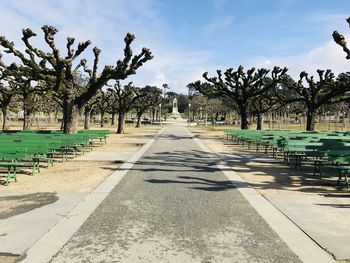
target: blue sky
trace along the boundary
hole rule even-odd
[[[62,0],[58,1],[48,0],[34,0],[30,1],[16,0],[9,1],[0,0],[0,20],[2,24],[0,35],[5,35],[19,47],[23,47],[20,38],[22,28],[29,27],[39,34],[33,43],[37,46],[46,49],[40,28],[44,24],[54,25],[60,30],[57,36],[57,41],[63,52],[66,36],[74,36],[78,42],[90,39],[92,43],[91,48],[82,56],[91,61],[92,47],[97,46],[102,49],[100,65],[101,70],[105,64],[113,64],[122,56],[123,38],[127,32],[135,33],[136,39],[133,46],[135,53],[145,46],[153,51],[155,58],[138,71],[137,75],[131,77],[126,81],[131,81],[140,86],[149,84],[160,86],[167,82],[173,91],[187,93],[186,84],[199,79],[204,71],[209,71],[211,76],[218,69],[234,68],[241,64],[246,67],[254,66],[259,67],[287,66],[291,75],[295,77],[303,70],[314,73],[317,68],[329,68],[338,73],[350,70],[350,65],[341,49],[332,42],[331,33],[336,29],[350,39],[350,30],[344,20],[350,15],[350,1],[346,0],[245,0],[129,0]]]

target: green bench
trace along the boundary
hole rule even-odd
[[[12,162],[0,161],[0,165],[1,167],[5,167],[7,168],[7,172],[5,185],[9,185],[8,184],[11,179],[14,179],[15,182],[17,182],[16,171],[17,173],[17,168],[18,166],[22,166],[23,164],[19,162]]]

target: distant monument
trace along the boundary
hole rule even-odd
[[[177,99],[175,97],[173,100],[172,114],[174,115],[178,115],[179,114],[178,109]]]

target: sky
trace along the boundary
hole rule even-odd
[[[337,74],[350,70],[350,61],[345,59],[345,53],[332,41],[332,31],[337,30],[350,40],[350,30],[345,20],[350,14],[350,0],[198,0],[30,0],[0,0],[0,34],[13,41],[18,49],[24,50],[21,40],[21,29],[30,27],[38,35],[32,42],[35,46],[49,51],[44,41],[41,26],[46,25],[55,26],[59,31],[56,36],[57,45],[65,52],[66,36],[75,37],[76,43],[88,40],[92,40],[92,45],[82,54],[81,58],[87,58],[92,68],[92,49],[95,45],[102,50],[99,66],[100,71],[106,65],[114,65],[118,60],[123,58],[124,38],[127,32],[133,33],[136,38],[132,45],[134,54],[138,54],[144,46],[152,51],[155,58],[137,70],[137,74],[129,77],[124,83],[132,81],[136,86],[155,85],[160,87],[166,82],[172,91],[187,94],[187,84],[197,80],[203,80],[202,74],[208,70],[210,76],[215,75],[217,69],[237,68],[240,64],[246,68],[255,67],[263,67],[271,69],[275,66],[287,67],[291,76],[297,79],[301,71],[305,70],[311,75],[316,74],[317,69],[330,69]]]

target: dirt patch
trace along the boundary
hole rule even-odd
[[[12,263],[17,262],[16,260],[18,259],[20,255],[16,255],[9,253],[0,253],[0,262],[3,263]]]

